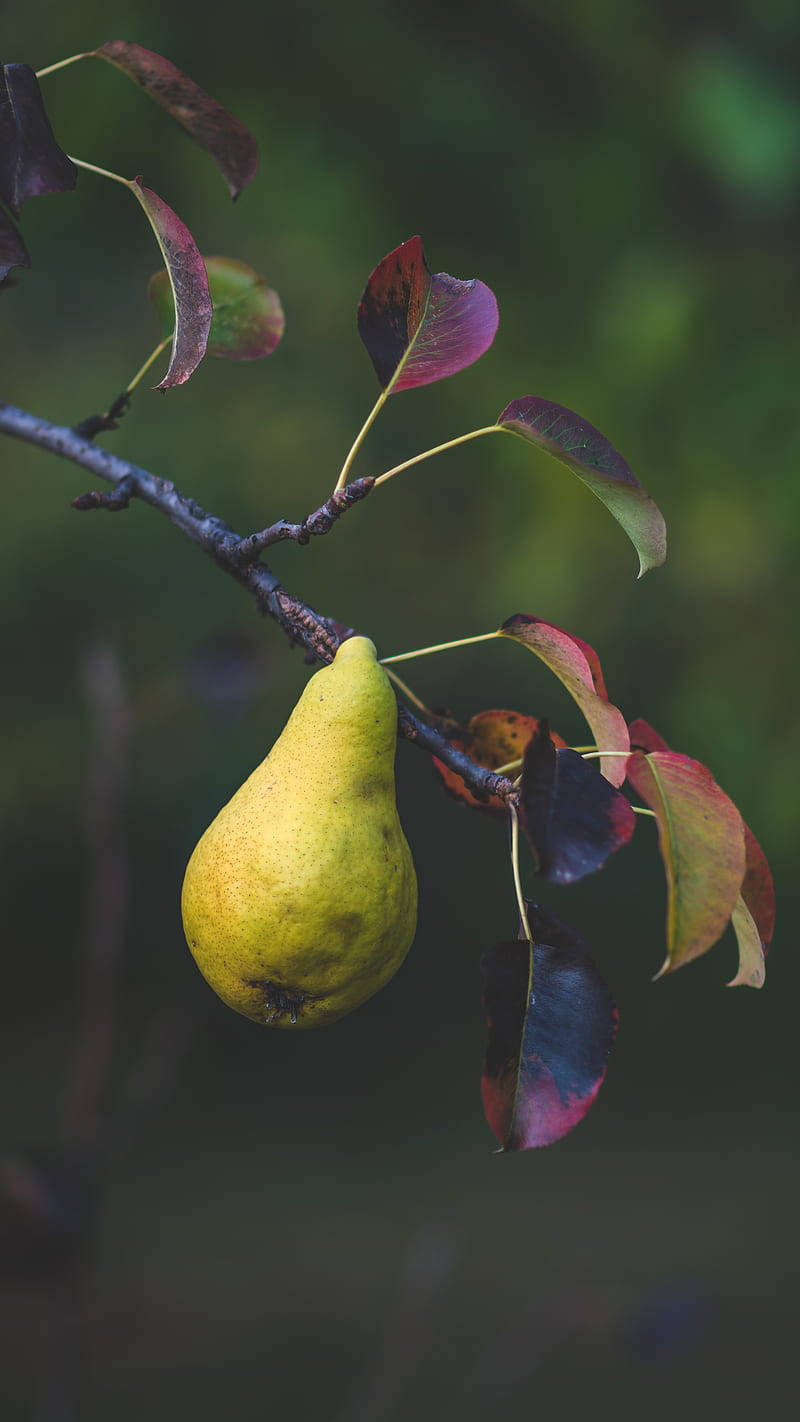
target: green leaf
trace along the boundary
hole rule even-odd
[[[720,937],[736,909],[745,872],[745,849],[744,826],[737,808],[716,783],[708,769],[699,762],[670,751],[657,751],[647,754],[637,751],[628,760],[627,775],[637,792],[655,814],[658,827],[659,846],[667,880],[667,956],[657,977],[705,953]]]
[[[639,575],[664,562],[666,557],[666,526],[660,510],[636,479],[623,457],[595,427],[574,412],[556,403],[539,397],[529,396],[512,401],[498,416],[497,426],[535,444],[572,470],[593,493],[604,503],[635,545],[640,561]]]
[[[213,356],[236,361],[255,360],[270,354],[276,347],[283,335],[285,320],[279,297],[267,284],[265,278],[248,265],[233,258],[210,256],[204,258],[213,312],[206,353]],[[174,306],[171,289],[166,273],[160,271],[152,277],[148,285],[148,296],[162,325],[166,337],[172,332],[174,321]]]
[[[764,985],[766,972],[764,947],[755,921],[742,896],[738,895],[731,920],[737,939],[739,958],[738,968],[735,977],[726,985],[730,987],[744,985],[759,989]]]

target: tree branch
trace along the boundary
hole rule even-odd
[[[259,558],[261,550],[285,538],[304,544],[310,535],[326,533],[345,509],[370,492],[373,480],[360,480],[342,490],[340,500],[330,499],[299,525],[281,520],[261,532],[242,539],[220,518],[204,510],[195,500],[181,492],[172,481],[165,480],[92,443],[76,429],[56,425],[13,406],[0,403],[0,432],[70,460],[113,486],[114,495],[93,494],[80,496],[74,505],[82,509],[102,507],[119,510],[135,497],[159,510],[232,577],[248,590],[260,609],[276,621],[293,644],[299,644],[323,663],[331,662],[341,639],[341,625],[323,616],[283,588],[278,578]],[[477,765],[466,753],[453,747],[441,730],[420,720],[401,703],[399,713],[399,735],[436,756],[459,775],[479,799],[495,794],[508,801],[517,798],[513,781]]]

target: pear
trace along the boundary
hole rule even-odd
[[[275,746],[204,832],[190,859],[183,884],[182,913],[187,942],[203,975],[225,1004],[253,1020],[277,1026],[304,1028],[331,1023],[363,1003],[390,980],[408,953],[416,928],[417,886],[412,857],[397,814],[394,773],[398,704],[370,639],[355,636],[341,644],[332,663],[311,677]]]

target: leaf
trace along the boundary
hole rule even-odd
[[[431,274],[420,238],[415,236],[390,252],[372,272],[358,307],[358,329],[385,394],[429,384],[452,375],[474,363],[492,344],[498,324],[497,302],[491,290],[477,279],[462,281],[443,273]]]
[[[90,53],[120,69],[143,88],[146,94],[164,109],[214,160],[224,176],[234,199],[254,178],[258,165],[258,151],[254,138],[243,125],[182,71],[164,57],[132,42],[113,39]]]
[[[465,750],[476,763],[485,768],[493,770],[522,758],[526,747],[539,725],[538,719],[510,710],[492,709],[475,714],[465,726],[448,733],[448,740],[458,749]],[[490,796],[487,801],[478,800],[465,784],[462,777],[433,756],[433,764],[444,786],[450,795],[465,805],[482,811],[504,821],[508,820],[508,806],[499,796]],[[550,732],[554,744],[562,746],[567,743],[554,732]]]
[[[0,208],[0,285],[4,282],[11,270],[16,267],[31,267],[30,258],[21,236],[12,220]]]
[[[746,869],[741,889],[742,897],[755,920],[765,953],[770,946],[774,931],[776,909],[773,879],[767,858],[757,839],[746,823],[744,827],[745,839]]]
[[[616,752],[627,752],[629,748],[628,730],[622,713],[607,700],[596,653],[590,648],[599,676],[603,694],[598,694],[596,677],[586,653],[587,644],[561,629],[538,618],[525,614],[516,614],[502,624],[498,634],[519,642],[537,655],[556,675],[576,702],[588,722],[599,749]],[[623,753],[600,758],[602,773],[612,785],[619,786],[625,780],[626,760]]]
[[[566,1135],[585,1116],[596,1097],[606,1072],[607,1060],[617,1029],[617,1010],[588,949],[576,933],[537,905],[525,904],[534,940],[533,950],[525,937],[500,943],[483,956],[484,1003],[490,1027],[481,1089],[486,1117],[503,1150],[512,1151],[551,1144]]]
[[[631,539],[639,555],[640,565],[639,575],[664,562],[666,557],[666,526],[660,510],[636,479],[625,460],[608,440],[591,424],[570,410],[554,402],[532,396],[511,401],[496,419],[498,426],[535,444],[572,470],[607,507]]]
[[[628,761],[628,777],[640,796],[656,815],[660,849],[667,880],[667,956],[657,977],[701,955],[719,939],[734,911],[745,871],[744,827],[737,808],[719,787],[706,767],[686,756],[660,750],[645,754],[637,750]]]
[[[26,64],[7,64],[0,69],[0,197],[16,218],[29,197],[67,191],[76,187],[77,168],[56,142],[45,109],[37,77],[33,69]]]
[[[205,353],[212,315],[212,306],[204,263],[190,232],[170,207],[137,177],[126,184],[137,198],[147,215],[160,246],[171,286],[177,317],[168,372],[155,389],[162,390],[184,383],[196,369]]]
[[[747,985],[756,988],[763,987],[766,974],[765,956],[770,946],[774,930],[775,914],[775,897],[772,876],[766,856],[749,827],[745,824],[745,873],[739,897],[732,916],[732,925],[736,934],[739,952],[739,961],[737,973],[727,986]]]
[[[207,276],[213,312],[207,347],[209,355],[236,361],[255,360],[270,354],[281,340],[285,324],[284,315],[277,293],[266,284],[266,279],[245,263],[229,258],[211,256],[203,258]],[[165,336],[170,335],[174,327],[174,302],[167,272],[161,271],[151,277],[148,287],[148,296],[162,324]]]
[[[533,851],[538,872],[551,882],[571,883],[602,867],[613,852],[629,841],[634,831],[636,818],[628,800],[576,752],[568,748],[556,749],[544,720],[528,745],[525,755],[520,788],[520,822]]]
[[[775,917],[775,898],[773,880],[767,859],[757,839],[745,822],[744,827],[745,849],[745,874],[731,920],[737,939],[739,950],[739,964],[736,976],[727,986],[747,985],[761,988],[765,979],[765,956],[773,936]],[[638,719],[630,723],[629,729],[632,748],[645,751],[668,751],[669,747],[660,735],[644,720]]]
[[[759,989],[764,985],[766,972],[764,947],[756,924],[742,896],[739,894],[732,914],[731,923],[734,929],[737,941],[739,956],[737,972],[734,978],[727,983],[729,987],[744,985]]]
[[[660,735],[644,720],[637,718],[629,724],[630,748],[647,752],[656,751],[666,751],[670,748]]]

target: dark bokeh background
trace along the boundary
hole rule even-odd
[[[86,898],[85,799],[93,741],[80,667],[97,637],[113,641],[129,687],[136,730],[127,808],[133,893],[114,1074],[122,1087],[160,1004],[184,1006],[195,1026],[178,1081],[119,1155],[107,1187],[91,1301],[92,1419],[309,1417],[364,1422],[579,1417],[587,1407],[625,1419],[789,1417],[798,1277],[796,1098],[797,587],[800,18],[789,0],[716,4],[495,0],[481,21],[440,3],[227,5],[218,17],[162,0],[47,8],[33,0],[5,28],[6,58],[40,66],[109,38],[128,37],[171,56],[240,116],[261,142],[262,175],[233,208],[213,164],[115,70],[87,62],[45,81],[55,131],[69,152],[144,179],[179,211],[205,251],[238,256],[266,272],[285,302],[288,334],[272,359],[245,367],[207,361],[187,387],[162,397],[143,391],[109,446],[175,480],[243,531],[321,503],[374,393],[374,378],[355,331],[354,309],[368,271],[390,247],[421,230],[434,268],[483,277],[498,293],[502,325],[493,351],[460,378],[390,401],[357,468],[366,474],[492,418],[510,398],[536,392],[575,408],[609,434],[664,510],[672,533],[668,566],[635,583],[635,553],[609,516],[568,473],[513,440],[483,440],[399,477],[313,547],[277,549],[274,568],[315,606],[373,636],[384,654],[489,629],[515,611],[533,612],[580,634],[600,650],[613,699],[711,766],[760,836],[777,872],[780,923],[766,991],[722,990],[736,959],[730,934],[704,961],[651,986],[663,949],[664,886],[648,824],[602,876],[546,900],[591,939],[620,1003],[621,1029],[604,1090],[585,1123],[560,1146],[512,1158],[495,1155],[477,1093],[483,1038],[477,962],[485,945],[514,928],[514,905],[502,831],[447,801],[419,753],[399,747],[399,801],[422,883],[419,939],[402,973],[360,1013],[319,1034],[268,1033],[228,1013],[202,984],[183,944],[176,903],[184,863],[199,833],[279,732],[308,672],[240,591],[150,509],[79,517],[68,502],[88,484],[78,471],[23,446],[3,446],[2,578],[4,905],[2,1139],[9,1152],[43,1151],[54,1138],[79,1015]],[[143,291],[157,254],[128,194],[84,174],[76,194],[29,203],[23,229],[36,266],[2,299],[2,397],[69,424],[109,403],[158,337]],[[549,715],[564,735],[586,735],[560,686],[515,646],[490,644],[423,661],[407,673],[422,697],[464,714],[496,704]],[[47,1310],[41,1289],[0,1287],[0,1399],[4,1418],[34,1416]]]

